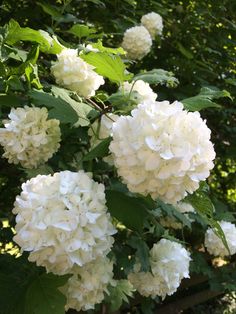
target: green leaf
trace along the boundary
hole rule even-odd
[[[90,124],[90,122],[88,118],[89,115],[92,111],[91,107],[85,103],[82,102],[80,97],[80,102],[76,101],[70,97],[70,93],[69,91],[62,88],[60,88],[56,86],[52,86],[51,90],[54,96],[61,98],[63,100],[70,105],[77,114],[77,121],[74,126],[78,127],[79,126],[86,126]]]
[[[180,51],[182,55],[186,57],[186,58],[190,60],[194,58],[194,57],[191,51],[187,49],[179,42],[178,41],[177,46],[178,50]]]
[[[93,43],[92,46],[93,48],[97,49],[101,52],[105,52],[111,54],[125,55],[126,53],[122,47],[116,48],[112,48],[103,46],[103,44],[101,40],[97,40],[99,41],[97,43]]]
[[[131,74],[127,74],[125,73],[126,69],[126,67],[121,58],[117,55],[111,55],[105,52],[89,52],[91,53],[81,55],[81,59],[82,58],[88,63],[94,66],[97,73],[103,76],[108,78],[109,80],[118,84],[118,85],[122,82],[130,79],[131,78]]]
[[[218,99],[223,97],[227,97],[231,99],[232,99],[230,93],[225,90],[222,90],[222,91],[212,87],[203,87],[198,95],[182,100],[181,101],[186,109],[192,111],[199,111],[210,107],[221,108],[221,106],[211,100],[215,99]]]
[[[142,198],[131,197],[121,192],[112,190],[107,190],[106,193],[107,206],[109,211],[110,211],[111,215],[121,222],[128,228],[132,230],[140,231],[141,233],[145,220],[149,216],[147,209],[146,204],[144,203]]]
[[[54,118],[60,120],[61,123],[69,123],[73,126],[78,120],[78,116],[76,112],[70,105],[70,104],[65,101],[59,97],[56,97],[51,94],[42,91],[32,90],[28,93],[28,94],[33,104],[40,106],[45,106],[49,108],[49,118]]]
[[[92,160],[99,157],[103,157],[107,155],[109,152],[109,146],[111,141],[111,137],[109,137],[103,140],[88,153],[84,156],[83,160],[86,161]]]
[[[43,10],[43,11],[51,16],[53,17],[51,18],[61,18],[62,16],[62,15],[57,7],[51,5],[47,3],[44,3],[36,2],[38,6],[39,5]]]
[[[88,37],[92,34],[96,33],[96,29],[95,28],[91,28],[86,25],[80,24],[76,24],[72,26],[67,32],[72,34],[79,38]]]
[[[5,106],[14,107],[19,107],[27,102],[26,101],[24,98],[23,98],[19,96],[12,94],[0,94],[0,108]]]
[[[166,71],[162,69],[153,69],[153,70],[138,74],[133,79],[133,81],[140,80],[142,80],[150,84],[156,84],[165,85],[168,87],[176,87],[179,83],[178,79],[174,77],[173,73],[171,72]]]
[[[37,65],[34,65],[30,64],[26,67],[25,71],[25,75],[28,82],[30,86],[34,87],[38,89],[42,89],[43,87],[40,82],[38,75],[38,69]]]
[[[107,300],[110,304],[110,311],[113,312],[119,309],[121,306],[123,302],[129,303],[128,297],[133,297],[133,293],[135,290],[132,285],[128,280],[123,279],[115,281],[117,282],[115,286],[111,286],[108,288],[109,292],[109,297],[108,295]]]
[[[173,217],[179,221],[185,226],[186,226],[191,229],[191,223],[189,219],[183,214],[178,211],[174,206],[165,203],[160,200],[158,200],[157,203],[161,208],[163,212],[165,212],[168,217]]]
[[[132,248],[136,249],[136,258],[139,263],[140,261],[141,267],[141,271],[148,272],[150,269],[149,248],[144,240],[139,237],[135,236],[133,236],[129,238],[127,242]]]
[[[47,273],[49,274],[44,274],[37,277],[31,284],[28,289],[26,296],[26,304],[27,314],[64,314],[65,312],[66,297],[58,290],[58,288],[64,286],[70,276],[57,276],[51,273]]]
[[[195,209],[208,225],[212,228],[214,232],[222,241],[224,245],[229,252],[230,253],[228,245],[223,231],[220,225],[214,218],[214,213],[215,209],[213,204],[207,194],[201,191],[197,190],[194,194],[190,195],[185,198],[185,201],[189,202]]]
[[[10,45],[13,45],[20,41],[29,41],[38,43],[40,46],[40,50],[44,52],[55,54],[60,53],[63,48],[63,46],[59,44],[55,37],[52,38],[47,32],[43,31],[39,31],[32,29],[28,27],[22,28],[15,20],[11,19],[8,26],[8,34],[6,38],[6,43]]]

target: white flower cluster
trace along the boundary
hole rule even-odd
[[[121,45],[123,48],[127,53],[127,57],[131,59],[138,60],[142,59],[145,56],[150,52],[152,44],[152,40],[150,35],[146,28],[143,26],[136,26],[126,30],[124,34],[123,41]]]
[[[48,112],[46,108],[38,108],[25,106],[24,108],[12,108],[10,114],[8,115],[9,119],[3,121],[5,128],[0,128],[0,143],[3,147],[5,152],[4,151],[3,157],[7,158],[10,163],[18,164],[19,163],[26,168],[35,168],[41,164],[48,161],[60,146],[60,140],[61,134],[59,124],[59,120],[53,119],[47,120],[48,116]]]
[[[57,84],[58,84],[78,93],[80,96],[87,97],[94,96],[96,91],[101,85],[105,83],[103,77],[99,75],[93,71],[94,67],[90,65],[83,60],[77,56],[77,49],[63,49],[61,53],[58,56],[57,54],[58,60],[52,67],[51,70],[56,80]]]
[[[211,228],[208,228],[205,235],[205,245],[209,253],[215,256],[220,256],[224,257],[229,255],[229,253],[222,241],[214,232]],[[223,221],[219,223],[225,235],[226,240],[231,254],[232,255],[236,253],[236,228],[234,224],[229,222]]]
[[[22,185],[22,193],[16,198],[15,207],[12,213],[17,214],[14,241],[20,246],[23,251],[30,251],[29,260],[36,263],[39,266],[44,266],[47,270],[59,275],[69,273],[74,265],[82,266],[100,256],[106,255],[109,252],[114,241],[112,235],[115,231],[105,204],[104,185],[93,181],[88,174],[82,171],[76,172],[65,171],[49,175],[40,175],[28,181]]]
[[[150,251],[150,258],[151,272],[139,272],[139,267],[140,266],[136,265],[134,273],[129,273],[128,278],[133,285],[138,291],[142,295],[147,296],[145,297],[151,296],[153,297],[160,296],[164,299],[167,295],[171,295],[176,291],[180,284],[182,279],[189,277],[189,264],[191,259],[189,253],[183,246],[178,243],[166,239],[162,239],[157,243],[153,247]]]
[[[158,13],[152,12],[142,16],[141,20],[141,24],[147,29],[153,39],[155,39],[156,35],[160,35],[162,34],[163,26],[163,22],[162,18]]]
[[[114,163],[117,168],[118,174],[131,192],[138,193],[147,196],[149,193],[153,199],[159,198],[168,203],[175,204],[182,199],[189,193],[193,193],[199,186],[199,181],[204,180],[209,176],[209,172],[214,166],[212,161],[215,156],[213,145],[210,139],[211,132],[202,119],[198,112],[188,112],[183,109],[183,105],[177,101],[170,105],[168,101],[145,103],[139,105],[131,112],[131,116],[120,116],[118,120],[113,124],[113,139],[110,145],[110,151],[113,153]]]
[[[156,92],[155,94],[154,92],[148,83],[147,83],[142,80],[138,80],[135,82],[130,82],[132,83],[126,82],[124,82],[123,86],[124,92],[129,93],[132,91],[135,92],[137,92],[137,96],[136,97],[137,103],[148,102],[153,102],[156,100],[157,96]],[[122,90],[122,88],[119,89]]]
[[[69,279],[66,285],[60,289],[64,293],[67,298],[67,303],[65,307],[66,311],[70,308],[79,311],[81,310],[86,311],[90,309],[94,309],[95,304],[101,303],[104,298],[105,291],[108,294],[107,288],[108,284],[112,285],[116,283],[113,279],[113,263],[106,257],[100,257],[93,261],[87,264],[82,267],[75,267],[73,272],[73,276]]]

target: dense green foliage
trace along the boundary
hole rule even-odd
[[[235,222],[236,187],[235,182],[236,158],[236,109],[235,105],[236,89],[236,2],[227,0],[202,1],[144,0],[106,1],[94,0],[72,0],[39,2],[23,0],[3,0],[1,4],[0,29],[0,120],[5,119],[11,108],[30,104],[48,107],[49,117],[59,119],[62,132],[61,148],[46,164],[37,169],[29,170],[10,164],[4,158],[0,159],[0,260],[0,314],[64,314],[65,298],[57,288],[66,283],[67,277],[58,277],[28,262],[24,254],[17,258],[6,253],[14,253],[11,243],[14,231],[15,219],[12,210],[15,198],[19,193],[22,182],[39,174],[47,174],[65,170],[77,171],[82,168],[93,173],[93,178],[106,185],[107,206],[115,221],[119,221],[121,226],[112,253],[116,262],[114,273],[116,279],[125,279],[137,256],[144,271],[149,269],[148,252],[154,242],[163,237],[184,243],[193,250],[191,269],[192,273],[203,274],[210,278],[206,285],[219,290],[236,290],[235,278],[236,272],[232,265],[215,270],[208,255],[200,250],[206,228],[210,224],[225,243],[224,235],[216,221],[221,220]],[[121,83],[133,77],[149,82],[158,94],[158,100],[181,100],[188,111],[200,111],[211,130],[217,156],[214,169],[207,183],[202,184],[197,193],[187,197],[198,213],[192,215],[195,220],[192,224],[172,206],[136,195],[132,195],[114,174],[114,168],[103,162],[102,157],[107,154],[111,138],[106,139],[93,149],[89,146],[88,126],[102,114],[113,108],[127,115],[134,104],[132,96],[127,99],[117,91]],[[85,99],[56,85],[49,67],[63,47],[82,49],[82,44],[92,44],[100,53],[84,53],[82,57],[88,63],[95,66],[97,73],[106,78],[106,83],[92,100]],[[141,16],[152,11],[162,14],[164,24],[163,36],[155,41],[149,55],[139,62],[132,62],[126,59],[123,49],[119,47],[125,30],[139,23]],[[133,313],[151,313],[160,300],[147,300],[135,298],[134,305],[123,304],[124,314],[129,310]],[[108,308],[117,309],[124,300],[129,302],[121,285],[119,294],[111,290],[111,299],[105,299]],[[160,216],[171,216],[184,225],[181,230],[166,230],[158,222]],[[39,29],[56,36],[51,44]],[[102,307],[97,306],[98,313]]]

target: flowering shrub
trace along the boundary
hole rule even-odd
[[[234,190],[230,184],[224,189],[223,178],[229,180],[234,172],[232,135],[228,131],[233,120],[232,95],[225,89],[235,85],[230,62],[221,67],[221,61],[233,60],[235,50],[230,44],[232,22],[223,37],[228,40],[218,47],[208,46],[208,35],[218,19],[210,20],[206,32],[195,33],[203,26],[205,2],[186,5],[182,2],[154,1],[124,1],[117,7],[117,1],[78,1],[36,2],[37,10],[33,11],[29,1],[3,1],[0,34],[0,208],[0,314],[26,313],[56,314],[80,312],[97,313],[154,313],[156,308],[190,293],[192,276],[203,275],[206,280],[201,287],[223,291],[236,289],[234,281],[235,271],[231,263],[236,252],[234,213],[232,209]],[[223,20],[219,14],[219,28]],[[227,151],[226,159],[221,157]],[[8,19],[10,11],[13,19]]]

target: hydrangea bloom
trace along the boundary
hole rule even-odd
[[[153,247],[150,251],[150,258],[151,272],[141,272],[136,268],[134,273],[129,274],[128,278],[136,289],[140,292],[139,293],[145,296],[150,296],[154,297],[158,295],[164,298],[168,295],[172,295],[176,291],[180,284],[182,279],[189,277],[189,264],[191,259],[189,253],[183,246],[178,243],[166,239],[162,239],[157,243]]]
[[[108,293],[107,286],[116,282],[113,279],[113,263],[106,257],[100,257],[95,260],[87,264],[82,267],[75,267],[73,276],[69,279],[66,285],[60,289],[64,293],[67,298],[66,311],[71,308],[79,311],[81,310],[86,311],[90,309],[94,309],[95,304],[101,303],[104,298],[104,292]]]
[[[15,207],[12,213],[17,214],[16,221],[16,233],[14,240],[21,248],[24,251],[30,252],[29,256],[29,260],[36,263],[39,266],[44,266],[47,270],[57,274],[63,274],[70,273],[73,266],[76,265],[82,266],[100,256],[107,254],[110,250],[114,240],[111,236],[115,231],[105,204],[104,185],[93,181],[88,174],[82,171],[76,172],[65,171],[49,175],[40,175],[27,181],[22,186],[22,193],[16,198]]]
[[[133,91],[138,93],[137,96],[137,103],[148,102],[152,102],[156,100],[157,96],[157,94],[153,92],[153,91],[149,84],[141,80],[138,80],[134,83],[124,82],[123,87],[125,92],[128,93],[132,90]]]
[[[142,16],[141,21],[142,25],[148,30],[153,40],[155,37],[157,35],[162,35],[163,25],[162,17],[158,14],[154,12],[152,12]]]
[[[208,228],[205,235],[205,245],[209,253],[215,256],[228,256],[229,254],[228,250],[227,250],[222,241],[214,232],[211,228]],[[234,224],[229,222],[223,221],[219,223],[225,235],[226,240],[231,254],[232,255],[236,253],[236,228]]]
[[[110,151],[113,153],[114,163],[118,170],[118,174],[131,192],[138,193],[145,195],[150,194],[153,199],[159,198],[168,203],[174,204],[183,199],[189,193],[193,193],[199,186],[199,181],[204,180],[209,176],[209,171],[214,166],[212,161],[215,156],[213,145],[210,139],[211,130],[206,126],[206,122],[202,120],[198,112],[188,112],[183,109],[183,105],[177,101],[170,105],[168,101],[145,103],[139,105],[131,112],[131,116],[120,116],[118,120],[113,124],[113,139],[110,145]]]
[[[4,151],[3,157],[7,158],[10,163],[18,164],[19,163],[26,168],[34,168],[47,161],[57,151],[60,146],[60,138],[61,134],[59,124],[59,120],[53,119],[47,120],[48,116],[48,112],[46,108],[38,108],[25,106],[24,108],[12,108],[10,114],[8,115],[9,119],[3,121],[5,128],[0,128],[0,143],[3,147],[5,152]]]
[[[52,72],[55,77],[57,84],[58,84],[78,93],[80,96],[87,97],[94,96],[96,91],[100,86],[100,85],[104,84],[104,80],[102,76],[98,75],[97,73],[93,71],[94,67],[88,64],[83,60],[77,56],[77,49],[63,49],[61,53],[58,56],[57,54],[58,60],[51,68]]]
[[[127,57],[131,59],[138,60],[142,59],[145,56],[149,53],[152,45],[152,40],[150,35],[146,28],[143,26],[137,26],[127,29],[124,35],[122,44],[121,45],[123,48],[127,53]]]

